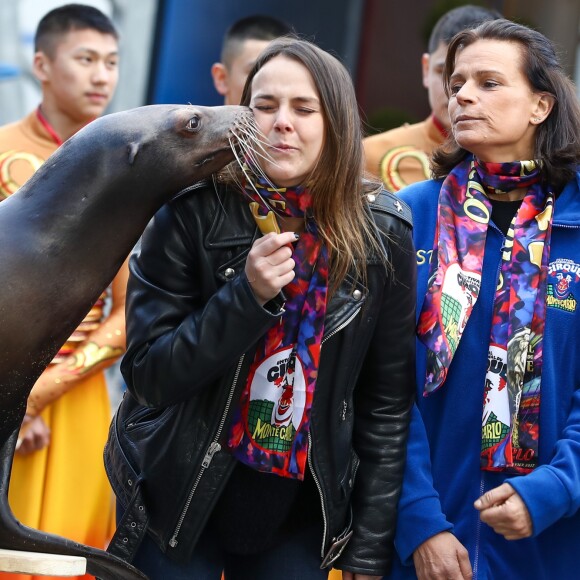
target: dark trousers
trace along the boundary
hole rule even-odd
[[[223,571],[226,580],[328,580],[328,570],[320,570],[322,531],[321,526],[309,524],[274,547],[258,554],[242,555],[228,553],[221,549],[211,532],[207,530],[203,533],[194,551],[192,559],[186,564],[178,564],[166,557],[150,537],[146,535],[132,563],[152,580],[220,580]],[[123,508],[118,504],[117,514],[122,514]]]

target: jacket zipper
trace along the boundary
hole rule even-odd
[[[308,462],[312,476],[319,493],[321,501],[322,512],[323,520],[323,535],[321,551],[321,557],[324,558],[324,548],[326,543],[327,529],[327,518],[325,509],[324,504],[324,494],[321,486],[315,471],[313,467],[311,451],[312,447],[312,440],[310,430],[308,433]]]
[[[476,525],[476,535],[475,550],[472,573],[473,571],[472,579],[477,580],[478,574],[481,533],[481,520],[478,514]],[[489,226],[493,229],[498,232],[502,239],[500,251],[500,257],[498,265],[496,269],[496,281],[500,278],[503,260],[503,254],[505,250],[505,244],[507,237],[494,223],[490,222]],[[479,498],[484,494],[484,483],[483,474],[481,474],[480,481]],[[491,305],[493,311],[493,301]]]
[[[551,227],[555,227],[565,229],[576,229],[580,228],[580,226],[564,224],[553,223]]]
[[[321,508],[323,519],[323,536],[321,548],[321,557],[324,558],[324,551],[328,528],[327,517],[325,508],[324,495],[323,490],[313,466],[312,457],[312,440],[311,433],[309,430],[308,435],[308,454],[307,452],[308,462],[313,479],[318,490],[321,502]],[[358,307],[352,315],[335,329],[321,340],[321,344],[346,327],[359,313],[362,307]]]
[[[477,519],[476,530],[476,541],[474,561],[473,570],[473,580],[477,580],[478,576],[479,555],[480,547],[481,525],[481,520],[478,515]],[[483,475],[481,475],[480,484],[480,492],[479,497],[483,496],[484,490],[484,484]]]
[[[330,333],[322,338],[321,344],[322,344],[343,329],[349,324],[351,323],[353,319],[357,316],[363,306],[359,306],[347,320],[342,323]]]
[[[246,355],[242,355],[238,362],[234,377],[228,396],[224,410],[216,433],[206,452],[201,464],[201,467],[189,493],[186,501],[173,534],[169,542],[169,546],[173,548],[177,546],[178,542],[177,538],[199,483],[205,471],[210,465],[215,453],[221,450],[221,446],[218,442],[228,413],[244,359]]]

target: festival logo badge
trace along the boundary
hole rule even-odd
[[[559,259],[549,264],[547,289],[546,294],[546,302],[547,306],[570,312],[575,312],[577,304],[578,284],[580,277],[580,265],[568,259]]]
[[[251,379],[249,408],[247,418],[247,432],[256,445],[270,452],[285,453],[289,451],[295,434],[303,420],[306,397],[306,383],[302,365],[292,345],[277,351],[261,362],[255,370]]]

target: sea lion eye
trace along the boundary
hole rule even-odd
[[[201,120],[199,116],[197,115],[192,116],[187,123],[186,127],[187,129],[192,131],[196,131],[200,128],[201,124]]]

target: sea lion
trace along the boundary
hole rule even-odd
[[[0,277],[3,287],[0,297],[0,337],[2,344],[0,363],[0,548],[86,556],[87,572],[104,580],[146,578],[143,574],[122,560],[102,551],[25,527],[14,518],[8,503],[8,485],[15,444],[29,394],[36,380],[112,279],[153,215],[163,204],[192,184],[209,176],[244,152],[239,150],[240,135],[256,135],[250,109],[234,106],[205,108],[192,106],[154,105],[105,116],[89,124],[60,147],[22,188],[0,204]]]

